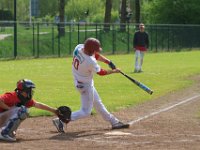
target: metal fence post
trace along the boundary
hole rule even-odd
[[[150,40],[151,44],[150,42],[151,50],[152,52],[153,46],[152,42],[153,44],[152,36],[152,26],[150,26],[150,36],[151,42]]]
[[[35,57],[35,25],[33,21],[32,25],[33,35],[32,47],[33,45],[33,57]]]
[[[87,38],[87,23],[85,23],[85,41]]]
[[[156,46],[155,44],[156,48],[156,52],[158,52],[157,47],[157,24],[156,26],[156,40],[155,38]]]
[[[99,27],[100,31],[99,33],[99,37],[98,37],[101,42],[102,46],[103,45],[102,36],[102,25],[100,23]]]
[[[70,22],[69,29],[69,54],[71,54],[71,46],[72,48],[71,44],[71,40],[72,42],[71,37],[71,33],[72,31],[71,24]]]
[[[79,29],[80,31],[80,26],[78,21],[78,45],[80,42],[80,32]]]
[[[169,33],[170,35],[169,24],[168,26],[168,34],[167,38],[168,44],[167,43],[168,47],[167,45],[168,51],[169,53]]]
[[[39,52],[40,54],[39,45],[39,23],[37,23],[37,58],[39,58]]]
[[[18,57],[17,56],[17,4],[16,0],[14,0],[14,58]]]
[[[112,50],[112,54],[116,53],[115,52],[116,47],[116,43],[115,39],[116,41],[115,37],[116,39],[115,32],[115,27],[113,23],[112,28],[113,31],[112,34],[113,32],[112,37],[113,39],[112,48],[113,46]]]
[[[98,31],[97,23],[95,24],[96,34],[96,38],[98,38],[97,35],[98,37],[98,33],[97,29]]]
[[[129,47],[130,39],[130,34],[129,25],[129,21],[128,24],[128,29],[127,34],[128,32],[127,37],[127,41],[128,39],[127,46],[127,53],[131,52],[130,51],[130,45]]]
[[[54,56],[54,24],[52,24],[52,53]]]
[[[60,33],[58,31],[58,57],[60,57]]]

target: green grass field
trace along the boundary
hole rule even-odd
[[[134,54],[118,55],[108,55],[107,57],[113,61],[122,71],[145,84],[155,91],[151,96],[136,86],[120,74],[114,74],[102,77],[97,75],[94,76],[95,86],[108,110],[111,111],[116,111],[120,109],[136,105],[156,98],[164,95],[172,91],[175,91],[188,86],[194,82],[186,78],[200,73],[200,51],[192,51],[190,52],[166,53],[148,53],[145,55],[143,68],[144,72],[137,74],[132,73],[134,68]],[[15,90],[16,83],[19,79],[26,78],[31,79],[36,85],[34,97],[36,100],[47,104],[51,106],[57,107],[61,105],[69,105],[73,111],[77,110],[80,106],[79,93],[75,90],[71,70],[72,57],[60,58],[38,59],[22,60],[0,61],[0,95],[5,92]],[[31,116],[46,115],[50,115],[50,113],[33,108],[30,108]],[[108,68],[107,65],[100,63],[103,68]]]

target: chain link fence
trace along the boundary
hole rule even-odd
[[[34,22],[30,23],[26,22],[17,22],[17,38],[14,38],[14,22],[0,22],[0,59],[11,58],[15,58],[32,57],[36,58],[43,57],[61,57],[70,56],[75,46],[80,43],[83,43],[86,38],[90,37],[94,37],[99,39],[102,45],[103,53],[109,54],[126,53],[130,53],[133,49],[133,40],[134,32],[138,29],[136,24],[118,24],[120,23],[112,24],[97,24],[91,23],[89,24],[85,22],[73,23],[68,22],[63,25],[64,29],[60,28],[60,24],[50,23],[44,23]],[[149,34],[150,45],[149,50],[151,52],[155,52],[168,51],[166,52],[175,51],[188,50],[199,49],[200,45],[199,34],[200,36],[200,25],[158,25],[146,25],[146,30]],[[61,36],[58,32],[62,29],[65,34]],[[16,45],[13,43],[17,43]]]

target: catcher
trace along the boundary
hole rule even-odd
[[[17,82],[17,86],[15,90],[16,91],[6,93],[2,95],[0,95],[0,140],[3,140],[12,142],[16,141],[16,132],[21,122],[27,118],[28,116],[28,108],[33,107],[51,112],[59,116],[62,116],[58,110],[47,105],[36,101],[37,100],[32,99],[33,93],[33,89],[35,88],[35,84],[30,80],[26,79],[22,79]]]

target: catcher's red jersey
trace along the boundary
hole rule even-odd
[[[19,103],[20,103],[20,100],[17,96],[16,92],[10,92],[6,93],[2,95],[0,95],[0,101],[2,101],[7,105],[10,107],[14,106]],[[30,107],[31,107],[35,104],[35,100],[31,99],[25,106],[29,108]],[[0,110],[0,112],[3,112],[4,111],[1,107]]]

